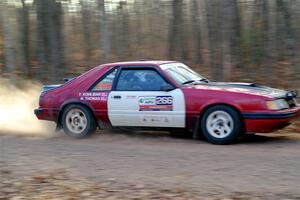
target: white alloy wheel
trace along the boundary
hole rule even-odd
[[[86,129],[87,125],[87,118],[84,112],[81,110],[77,108],[72,108],[74,109],[69,110],[65,118],[65,123],[70,132],[74,133],[75,134],[80,134]]]
[[[215,111],[211,113],[210,113],[206,121],[206,127],[209,134],[214,137],[220,139],[225,138],[231,134],[234,128],[234,124],[233,119],[227,112],[223,111]]]

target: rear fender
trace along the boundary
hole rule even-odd
[[[93,111],[91,108],[90,104],[87,102],[83,102],[77,99],[69,99],[69,100],[65,102],[61,105],[58,117],[56,122],[57,126],[56,127],[56,131],[59,131],[62,127],[61,119],[65,108],[69,105],[73,104],[77,104],[85,107],[90,111],[96,123],[97,121],[97,120]],[[96,124],[98,124],[97,122]]]

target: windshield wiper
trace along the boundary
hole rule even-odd
[[[183,83],[181,84],[184,85],[198,82],[204,82],[208,83],[209,81],[207,79],[203,78],[202,79],[196,80],[190,80],[186,81]]]
[[[203,78],[198,81],[209,83],[209,80],[205,78]]]

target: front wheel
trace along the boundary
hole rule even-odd
[[[72,104],[74,105],[69,105],[64,111],[62,117],[62,122],[63,128],[65,133],[70,136],[76,138],[84,138],[92,134],[96,129],[96,124],[92,114],[86,107],[80,105]]]
[[[222,105],[218,106],[215,106],[208,109],[204,114],[201,121],[201,127],[204,137],[209,141],[214,144],[228,144],[232,142],[241,134],[242,130],[242,123],[239,114],[232,108],[227,106],[223,106]]]

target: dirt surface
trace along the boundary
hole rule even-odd
[[[240,140],[237,144],[221,146],[210,144],[204,141],[198,140],[172,138],[162,133],[136,133],[120,131],[101,131],[89,139],[79,140],[72,139],[61,133],[54,133],[47,137],[8,136],[4,133],[0,134],[0,159],[1,163],[0,199],[300,199],[300,133],[280,133],[265,135],[258,135]]]

